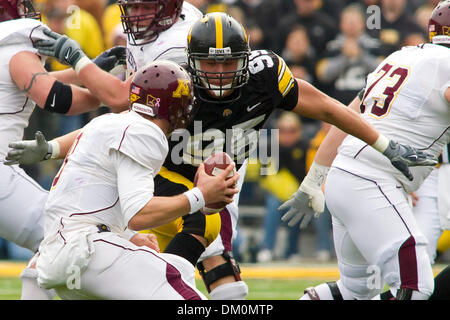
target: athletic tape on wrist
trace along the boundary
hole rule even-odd
[[[389,139],[388,139],[383,135],[381,133],[375,143],[371,145],[373,148],[381,153],[385,153],[384,152],[387,148],[389,145]]]
[[[190,214],[194,213],[198,211],[205,206],[205,201],[203,195],[201,191],[198,187],[196,187],[184,193],[184,195],[188,198],[190,205]]]
[[[327,175],[330,168],[331,167],[324,166],[313,162],[311,166],[305,179],[308,184],[310,183],[320,188],[322,185]]]
[[[88,65],[92,63],[93,63],[88,57],[84,56],[78,61],[74,67],[75,70],[77,74],[78,75],[81,70]]]
[[[51,157],[49,158],[54,159],[58,159],[58,158],[60,154],[60,147],[59,143],[55,140],[48,141],[51,146],[52,150]]]

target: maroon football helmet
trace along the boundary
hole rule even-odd
[[[169,28],[174,24],[181,13],[182,9],[183,0],[119,0],[118,3],[121,10],[121,20],[123,25],[124,31],[128,36],[130,44],[135,45],[140,45],[154,41],[157,39],[159,33]]]
[[[181,128],[185,128],[191,121],[193,114],[193,86],[188,72],[183,68],[174,62],[163,60],[157,60],[138,70],[134,77],[130,87],[130,109],[136,112],[148,115],[149,116],[168,120],[170,127],[170,131]]]
[[[5,21],[22,18],[27,18],[40,19],[40,13],[35,11],[33,4],[31,0],[0,0],[0,22]]]
[[[443,45],[450,46],[450,0],[444,0],[439,3],[433,11],[429,23],[429,34],[430,42]]]

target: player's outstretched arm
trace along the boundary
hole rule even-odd
[[[337,149],[347,135],[344,131],[332,126],[325,138],[320,145],[310,169],[296,192],[285,202],[279,208],[279,210],[288,210],[282,217],[282,221],[287,221],[289,226],[293,227],[301,221],[300,228],[306,228],[313,217],[317,217],[324,211],[325,201],[321,187],[327,175],[329,168],[337,154]],[[359,107],[360,100],[357,96],[348,107],[356,111],[360,108]]]
[[[448,88],[447,89],[445,93],[445,97],[449,104],[450,102],[450,87]]]
[[[391,161],[392,165],[402,172],[409,180],[414,180],[408,166],[428,166],[437,164],[437,158],[410,146],[400,144],[393,140],[390,140],[381,134],[371,125],[361,117],[359,113],[349,108],[347,108],[339,102],[320,91],[305,81],[297,79],[299,87],[299,96],[298,103],[293,111],[301,115],[325,121],[334,125],[347,133],[352,135],[362,140],[387,157]]]
[[[29,165],[50,159],[61,159],[65,157],[76,138],[81,130],[80,129],[47,142],[44,134],[39,131],[35,133],[35,140],[28,140],[12,142],[9,145],[10,150],[8,151],[4,165],[16,165],[14,164]]]
[[[222,202],[231,203],[235,194],[239,191],[235,186],[240,176],[236,173],[233,177],[227,179],[228,174],[234,169],[234,163],[217,176],[209,176],[204,170],[204,164],[199,165],[199,174],[196,187],[180,195],[169,197],[154,197],[136,214],[130,219],[128,225],[129,229],[137,231],[154,228],[170,222],[181,216],[191,213],[195,213],[205,206],[205,203],[209,203]]]
[[[37,55],[33,54],[32,52],[22,51],[13,56],[9,64],[9,70],[12,79],[18,87],[25,93],[27,97],[35,102],[38,106],[47,111],[70,115],[79,114],[93,110],[99,107],[100,101],[91,93],[87,90],[74,85],[68,85],[59,81],[46,71]]]
[[[117,46],[107,50],[103,52],[91,61],[95,64],[101,69],[109,73],[110,72],[112,73],[120,67],[126,65],[126,47],[122,46]],[[69,84],[73,84],[78,86],[82,86],[81,82],[78,78],[77,74],[74,69],[70,68],[64,70],[51,72],[50,74],[58,80],[65,83]]]
[[[132,77],[125,81],[122,81],[114,76],[102,70],[91,61],[82,50],[77,42],[64,35],[61,35],[45,28],[43,33],[48,36],[48,40],[38,40],[33,44],[40,54],[54,57],[62,63],[68,64],[75,70],[80,82],[104,103],[108,106],[115,112],[124,111],[128,106],[128,94]]]

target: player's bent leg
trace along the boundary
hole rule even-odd
[[[165,300],[198,300],[207,298],[200,291],[196,289],[190,275],[195,273],[195,267],[181,257],[168,254],[161,254],[149,248],[136,246],[127,240],[112,233],[93,234],[90,239],[94,249],[93,253],[85,270],[82,271],[78,287],[57,287],[57,293],[63,299],[91,299],[130,300],[146,300],[150,299]]]
[[[201,255],[205,251],[205,247],[209,246],[215,239],[219,233],[221,224],[220,214],[205,215],[200,212],[196,212],[196,213],[184,216],[182,220],[181,230],[176,234],[163,252],[174,254],[182,257],[191,262],[191,264],[195,266]]]
[[[220,212],[221,222],[221,226],[220,233],[217,237],[206,249],[200,258],[200,262],[196,265],[212,299],[223,300],[244,300],[248,294],[248,286],[241,280],[240,273],[240,269],[238,264],[233,257],[232,252],[232,241],[235,235],[238,213],[237,203],[233,202]]]
[[[210,296],[212,300],[245,300],[248,294],[248,287],[245,282],[241,281],[233,282],[224,283],[214,289],[210,292]]]
[[[421,186],[416,192],[419,199],[417,203],[413,208],[413,212],[419,227],[427,240],[428,240],[427,251],[431,264],[433,264],[435,260],[438,241],[442,233],[438,204],[438,169],[434,169]]]
[[[333,230],[333,236],[341,279],[337,281],[337,285],[344,300],[367,300],[380,293],[384,283],[380,274],[376,274],[372,273],[372,269],[353,241],[347,229],[339,219],[333,216],[332,218]]]
[[[0,237],[12,242],[31,251],[36,252],[44,235],[44,218],[43,213],[45,204],[48,194],[42,187],[25,173],[25,171],[17,166],[6,166],[0,165],[0,175],[1,179],[0,186],[0,218]]]
[[[412,299],[420,298],[422,294],[430,295],[433,287],[431,266],[426,251],[427,242],[420,230],[404,194],[393,180],[381,177],[376,178],[366,178],[348,171],[335,169],[330,171],[327,180],[327,192],[326,197],[327,205],[333,215],[333,235],[343,284],[355,293],[357,299],[373,298],[369,296],[358,296],[356,292],[361,291],[368,284],[361,284],[351,283],[359,278],[358,273],[367,273],[365,280],[373,279],[375,282],[371,282],[369,287],[382,287],[381,281],[375,286],[377,278],[381,279],[392,288],[410,288],[421,294],[412,294]],[[349,207],[341,195],[346,194],[346,199],[358,199],[358,204]],[[353,254],[358,251],[364,257],[365,263],[358,262]],[[354,269],[353,266],[364,266],[368,269]]]
[[[51,300],[56,296],[56,292],[53,289],[47,290],[43,288],[39,287],[37,280],[38,275],[37,271],[35,267],[35,262],[36,254],[29,262],[24,270],[21,272],[20,277],[22,285],[21,300]]]
[[[208,291],[212,300],[244,300],[248,294],[248,287],[241,279],[239,266],[233,257],[231,251],[224,251],[221,256],[215,256],[207,258],[197,264],[197,267]]]
[[[341,292],[342,285],[339,280],[336,282],[329,282],[321,284],[315,287],[309,287],[304,290],[304,295],[298,300],[344,300],[344,297]],[[349,295],[347,295],[347,301],[354,298]]]
[[[434,281],[432,269],[427,252],[426,244],[415,244],[412,238],[408,238],[400,247],[398,255],[395,256],[387,261],[385,269],[390,270],[395,266],[400,269],[400,273],[399,278],[394,276],[392,279],[387,271],[385,278],[387,284],[391,287],[391,291],[397,300],[427,300],[432,294],[434,290]]]

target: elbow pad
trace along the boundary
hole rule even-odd
[[[67,85],[59,81],[55,81],[50,91],[45,104],[44,109],[50,112],[55,113],[66,114],[70,110],[72,103],[72,89],[70,85]]]

